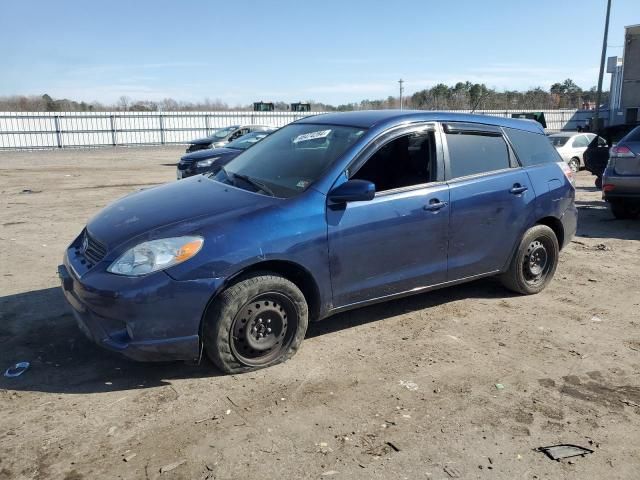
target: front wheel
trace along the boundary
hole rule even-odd
[[[537,225],[526,231],[507,271],[501,277],[501,281],[506,288],[521,294],[536,294],[543,290],[553,278],[559,260],[559,247],[558,240],[552,229],[545,225]]]
[[[268,273],[262,273],[246,278],[231,286],[220,294],[214,301],[205,319],[203,338],[205,351],[214,364],[226,373],[239,373],[266,367],[280,363],[290,358],[295,354],[303,340],[308,326],[308,307],[304,296],[297,286],[283,277]]]

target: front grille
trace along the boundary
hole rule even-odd
[[[85,229],[84,237],[81,244],[84,257],[90,262],[95,265],[103,259],[106,254],[106,247],[91,237]]]

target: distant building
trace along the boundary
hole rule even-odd
[[[618,119],[613,123],[635,123],[640,122],[640,25],[625,26],[625,37],[624,52],[622,70],[622,80],[620,100],[620,108],[622,115],[618,115]]]

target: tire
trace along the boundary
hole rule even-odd
[[[611,211],[615,218],[620,219],[637,219],[640,215],[640,205],[636,204],[630,204],[630,203],[618,200],[610,202]]]
[[[576,157],[570,159],[568,163],[569,166],[574,173],[578,173],[580,169],[581,165],[580,159]]]
[[[598,176],[597,176],[594,183],[595,183],[595,187],[600,190],[602,189],[602,177]]]
[[[286,361],[297,352],[305,336],[308,325],[308,307],[304,295],[294,283],[280,276],[270,273],[260,273],[243,279],[229,287],[218,296],[208,310],[203,331],[203,340],[206,354],[218,368],[227,373],[240,373],[267,367]]]
[[[538,293],[544,289],[552,279],[557,267],[559,255],[559,247],[558,240],[552,229],[545,225],[536,225],[525,232],[508,269],[500,278],[504,286],[510,290],[519,293],[529,295]]]

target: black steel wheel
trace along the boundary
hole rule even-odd
[[[553,230],[545,225],[536,225],[525,232],[525,233],[507,271],[501,275],[502,283],[509,289],[522,294],[534,294],[542,291],[551,280],[557,267],[559,256],[559,247],[558,240]]]
[[[210,359],[222,370],[228,373],[237,373],[270,366],[286,360],[295,354],[305,336],[308,323],[308,309],[305,297],[296,285],[281,276],[266,273],[244,278],[228,288],[216,298],[206,316],[203,332],[203,339],[205,350]]]
[[[246,365],[255,366],[262,366],[268,364],[288,350],[297,329],[297,316],[294,304],[287,296],[278,292],[267,292],[249,300],[239,311],[234,318],[231,331],[230,345],[234,356]]]
[[[549,243],[547,238],[542,237],[532,241],[527,247],[526,253],[523,258],[523,263],[522,268],[524,277],[527,282],[533,285],[537,284],[544,280],[549,271],[552,267],[552,263],[550,258],[548,249],[553,248]]]

